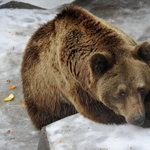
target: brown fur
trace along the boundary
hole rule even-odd
[[[134,40],[119,29],[111,24],[101,19],[94,16],[82,8],[74,6],[69,6],[71,7],[64,8],[55,18],[44,25],[35,32],[31,38],[24,52],[21,70],[21,74],[24,97],[28,113],[34,125],[39,129],[48,124],[55,121],[78,112],[87,117],[97,122],[104,123],[114,123],[118,124],[127,122],[133,124],[134,124],[132,118],[140,112],[141,113],[145,114],[144,99],[150,89],[150,79],[149,75],[150,71],[149,67],[150,53],[150,44],[147,42],[137,45]],[[144,89],[142,95],[139,93]],[[121,92],[126,94],[121,96]],[[148,113],[149,106],[146,110]]]

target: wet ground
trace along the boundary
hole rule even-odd
[[[0,39],[0,93],[0,150],[36,150],[37,148],[39,137],[39,131],[37,131],[31,123],[29,118],[26,112],[25,107],[19,103],[23,103],[23,96],[21,92],[20,74],[19,72],[23,50],[29,38],[36,29],[38,25],[34,26],[22,27],[20,21],[20,25],[16,26],[18,31],[15,33],[17,38],[14,40],[15,46],[2,47],[5,43],[1,43],[2,36]],[[129,35],[138,43],[146,40],[150,42],[150,1],[144,0],[122,0],[124,1],[116,0],[75,0],[74,4],[81,6],[88,10],[92,13],[104,19],[120,28]],[[55,14],[58,10],[54,9],[50,11],[49,10],[35,11],[32,15],[28,17],[24,17],[23,21],[31,23],[43,23],[42,16],[47,15],[53,11]],[[21,3],[14,2],[0,6],[0,8],[11,8],[15,7],[26,8],[32,8],[32,5]],[[9,102],[4,102],[3,99],[7,97],[12,92],[15,96],[14,100]],[[7,15],[14,21],[15,17],[11,15],[10,11]],[[17,86],[17,88],[13,90],[8,89],[13,85]],[[8,30],[9,30],[15,26],[11,25]],[[10,83],[6,83],[6,80],[10,80]],[[21,16],[24,13],[20,13]],[[0,16],[0,19],[4,16]],[[3,32],[2,27],[1,30]]]

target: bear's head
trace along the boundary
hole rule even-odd
[[[150,92],[150,68],[149,64],[150,58],[150,43],[144,41],[143,43],[133,48],[133,50],[129,51],[130,55],[123,57],[112,57],[112,54],[107,52],[97,52],[92,55],[89,60],[90,72],[90,89],[96,96],[96,98],[109,108],[115,112],[116,114],[124,116],[128,123],[136,125],[140,125],[144,122],[145,118],[145,108],[144,104],[146,95]]]

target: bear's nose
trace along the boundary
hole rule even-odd
[[[144,124],[145,116],[144,114],[138,114],[137,116],[133,117],[133,120],[136,125],[142,125],[143,122]]]

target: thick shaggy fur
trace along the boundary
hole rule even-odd
[[[74,6],[65,8],[52,20],[48,22],[37,30],[33,35],[28,43],[23,56],[21,71],[22,84],[25,103],[26,103],[28,113],[34,125],[39,129],[48,124],[55,121],[78,112],[87,117],[97,122],[104,123],[114,123],[118,124],[127,122],[133,124],[132,118],[140,113],[145,114],[149,111],[149,101],[145,106],[144,100],[150,89],[150,79],[149,75],[150,71],[149,65],[150,55],[150,44],[147,42],[137,45],[135,41],[118,28],[103,20],[94,16],[82,8]]]

